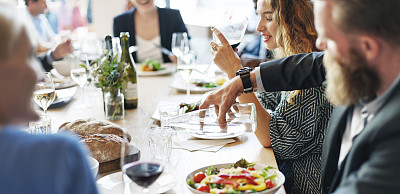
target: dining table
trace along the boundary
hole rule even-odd
[[[186,184],[186,178],[188,174],[195,170],[206,166],[224,163],[234,163],[242,158],[263,165],[278,168],[272,148],[266,148],[261,145],[253,132],[247,132],[242,135],[234,138],[235,142],[227,144],[216,152],[198,151],[190,151],[182,149],[173,149],[168,164],[167,173],[171,174],[176,180],[176,185],[171,189],[165,193],[172,194],[191,193]],[[141,157],[147,158],[151,158],[146,138],[146,132],[150,125],[158,124],[158,121],[152,117],[160,102],[169,103],[179,103],[186,100],[186,94],[169,86],[176,77],[176,71],[170,74],[153,76],[138,77],[138,107],[135,109],[126,109],[124,119],[112,122],[124,128],[132,137],[133,145],[140,149]],[[92,85],[84,87],[84,96],[78,91],[71,101],[64,105],[49,109],[48,113],[51,118],[51,127],[53,133],[57,132],[60,125],[66,122],[70,122],[79,119],[94,118],[100,120],[105,120],[102,94],[100,90]],[[194,101],[204,98],[204,94],[195,93],[190,95],[190,99]],[[118,170],[110,172],[102,173],[98,175],[97,179],[104,177],[122,170]],[[84,107],[78,107],[78,100],[84,100]],[[283,186],[276,193],[285,193]]]

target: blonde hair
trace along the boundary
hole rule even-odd
[[[279,48],[273,50],[275,58],[282,58],[290,55],[302,53],[309,53],[314,51],[318,51],[315,44],[318,35],[315,28],[314,23],[313,4],[308,0],[267,0],[273,11],[273,19],[277,26],[276,42]],[[291,92],[287,100],[289,103],[293,104],[292,100],[301,90],[296,90]]]
[[[23,28],[24,27],[23,22],[19,16],[18,10],[13,6],[7,3],[3,2],[0,1],[0,44],[0,61],[5,60],[11,55],[11,51],[14,44],[17,39],[20,35]]]

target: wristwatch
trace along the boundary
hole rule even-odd
[[[240,76],[240,78],[241,78],[244,90],[244,93],[248,93],[253,92],[253,89],[250,78],[250,73],[253,69],[249,67],[243,67],[236,72],[236,76]]]

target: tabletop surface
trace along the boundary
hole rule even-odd
[[[254,161],[263,165],[277,167],[275,158],[272,149],[262,147],[253,133],[247,133],[234,139],[236,142],[225,145],[222,149],[217,152],[211,152],[197,151],[191,152],[181,149],[173,149],[169,163],[168,173],[173,174],[178,184],[166,193],[191,193],[186,186],[186,176],[194,170],[209,165],[225,163],[233,163],[244,157],[247,161]],[[145,77],[139,77],[138,82],[138,86],[139,104],[137,109],[126,110],[125,115],[125,119],[113,122],[124,128],[136,139],[134,143],[141,151],[141,157],[151,158],[147,145],[145,137],[145,133],[149,125],[155,122],[151,117],[156,110],[159,102],[161,101],[165,102],[178,103],[186,99],[186,94],[179,93],[168,85],[173,82],[174,75],[163,75],[165,76]],[[88,118],[95,118],[101,120],[105,120],[102,97],[100,90],[89,86],[84,88],[85,101],[86,109],[79,109],[76,105],[78,101],[83,99],[79,91],[72,101],[64,106],[51,109],[48,112],[51,117],[52,127],[52,131],[56,132],[59,126],[65,122]],[[192,94],[190,98],[194,100],[202,98],[203,94]],[[103,177],[111,173],[102,173],[98,178]],[[285,193],[283,187],[276,193]]]

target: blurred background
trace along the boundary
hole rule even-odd
[[[246,42],[253,40],[257,35],[254,33],[257,22],[257,17],[255,14],[253,0],[154,0],[155,4],[159,7],[165,7],[180,10],[181,14],[190,34],[192,47],[197,53],[198,63],[209,63],[211,58],[209,42],[212,40],[212,34],[209,28],[221,20],[224,14],[228,10],[232,10],[240,12],[248,17],[250,21],[247,32],[242,42],[238,48],[240,51],[246,44]],[[45,14],[55,32],[60,34],[73,32],[77,39],[103,39],[106,34],[112,34],[113,17],[124,12],[128,9],[127,5],[130,0],[47,0],[48,11]],[[9,0],[16,2],[20,8],[25,6],[25,0]]]

